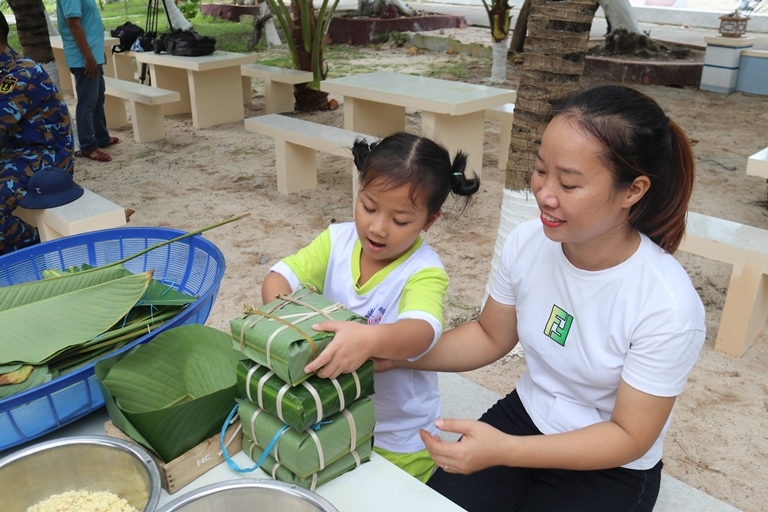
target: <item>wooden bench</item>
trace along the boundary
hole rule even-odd
[[[246,131],[263,134],[274,138],[275,142],[277,177],[277,188],[280,193],[286,194],[317,187],[317,171],[316,152],[321,151],[352,160],[353,156],[351,151],[356,138],[362,137],[371,142],[377,139],[371,136],[343,129],[278,114],[269,114],[244,119]],[[353,197],[357,194],[357,173],[353,171]]]
[[[748,175],[762,177],[768,179],[768,148],[765,148],[749,157],[746,168],[746,174]]]
[[[508,103],[485,110],[485,118],[500,122],[500,136],[498,146],[498,169],[505,170],[507,165],[511,140],[511,133],[514,117],[514,103]]]
[[[85,188],[83,195],[76,200],[67,204],[53,208],[43,209],[25,209],[19,206],[12,213],[30,225],[37,226],[41,241],[46,241],[81,233],[122,226],[126,224],[126,214],[124,208],[101,196]]]
[[[263,80],[265,84],[265,110],[267,114],[294,111],[294,85],[311,82],[313,78],[312,72],[257,64],[243,64],[241,68],[244,100],[246,105],[250,103],[252,94],[251,79],[256,78]]]
[[[163,104],[176,102],[181,100],[179,92],[155,87],[117,78],[105,77],[106,89],[105,94],[105,111],[108,128],[114,128],[128,124],[124,100],[128,101],[135,142],[141,143],[159,140],[165,138]]]
[[[739,357],[751,346],[757,336],[763,332],[768,316],[768,230],[758,228],[689,211],[686,234],[679,249],[687,252],[731,264],[733,268],[715,344],[715,350]]]

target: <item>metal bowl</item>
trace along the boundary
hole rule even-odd
[[[318,494],[288,483],[266,479],[242,479],[227,481],[206,486],[182,496],[164,506],[156,512],[205,512],[216,511],[239,512],[275,512],[279,511],[302,512],[339,512],[336,508]]]
[[[7,512],[25,512],[27,508],[54,495],[73,490],[100,491],[109,491],[125,499],[139,511],[154,512],[160,497],[161,488],[159,472],[154,462],[144,449],[130,442],[102,436],[77,436],[46,441],[20,450],[0,460],[0,480],[4,489],[15,492],[2,492],[2,511]]]

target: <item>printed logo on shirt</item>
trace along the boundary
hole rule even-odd
[[[378,307],[369,309],[364,316],[367,320],[369,325],[373,325],[381,323],[383,317],[386,311],[386,308],[380,306]]]
[[[5,94],[9,93],[13,91],[17,83],[18,79],[13,76],[6,76],[0,83],[0,93]]]
[[[553,305],[551,313],[544,330],[545,335],[562,346],[564,346],[571,326],[573,321],[573,316],[568,313],[556,305]]]

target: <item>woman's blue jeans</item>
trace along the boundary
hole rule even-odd
[[[81,151],[87,153],[98,147],[103,147],[109,144],[110,136],[107,128],[104,108],[105,94],[105,85],[102,65],[98,65],[98,73],[96,77],[88,78],[85,73],[85,68],[69,68],[75,77],[75,87],[77,96],[76,115],[76,125]]]

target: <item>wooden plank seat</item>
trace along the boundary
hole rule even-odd
[[[685,237],[680,247],[683,251],[731,264],[733,268],[715,344],[715,350],[739,357],[751,346],[756,337],[762,333],[768,319],[768,230],[746,225],[689,211]]]
[[[41,241],[46,241],[76,234],[122,226],[126,224],[126,214],[124,208],[105,198],[85,188],[83,195],[74,201],[61,206],[45,209],[25,209],[19,206],[14,210],[13,214],[32,226],[37,226]]]
[[[500,136],[498,146],[498,169],[505,170],[507,165],[511,140],[511,133],[514,117],[514,103],[508,103],[490,108],[485,110],[485,118],[500,122]]]
[[[363,137],[370,142],[375,141],[375,137],[335,127],[278,114],[269,114],[244,119],[246,131],[263,134],[274,138],[275,142],[277,177],[277,187],[279,192],[285,194],[317,187],[317,169],[316,152],[321,151],[353,160],[351,148],[358,137]],[[357,190],[357,173],[353,173],[353,191]]]
[[[163,104],[181,101],[179,92],[150,86],[131,81],[108,77],[104,77],[106,86],[104,107],[109,128],[114,128],[128,124],[124,100],[128,101],[135,142],[141,143],[159,140],[165,138]]]
[[[251,81],[253,77],[263,80],[265,84],[265,113],[270,114],[284,112],[290,112],[294,110],[294,85],[312,82],[313,74],[308,71],[284,68],[253,63],[241,65],[241,70],[243,86],[243,95],[245,104],[250,104],[252,94]]]

